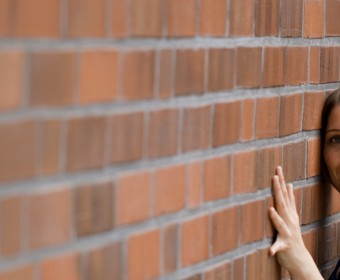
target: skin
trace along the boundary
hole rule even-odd
[[[269,215],[278,233],[276,241],[270,248],[270,253],[272,256],[276,255],[280,264],[287,269],[290,274],[292,280],[319,280],[323,279],[313,259],[305,246],[303,241],[299,223],[299,219],[296,207],[292,184],[286,184],[281,167],[277,167],[276,174],[273,178],[273,182],[274,196],[276,208],[272,207],[269,210]]]
[[[324,152],[324,158],[329,174],[332,185],[340,192],[340,105],[337,105],[331,112],[328,121],[326,132]]]
[[[281,166],[276,169],[276,174],[273,178],[273,182],[274,196],[276,208],[272,207],[269,210],[269,215],[278,233],[277,239],[270,249],[270,253],[272,256],[276,255],[280,264],[288,270],[293,280],[319,280],[323,279],[313,259],[305,246],[303,241],[299,223],[299,219],[296,207],[293,191],[293,186],[290,184],[286,184]],[[340,192],[340,104],[333,108],[329,116],[326,130],[324,150],[323,153],[324,158],[332,185]]]

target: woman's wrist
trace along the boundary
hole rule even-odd
[[[319,280],[323,279],[312,257],[306,248],[304,246],[304,248],[299,254],[300,256],[294,266],[290,268],[287,268],[292,280]]]

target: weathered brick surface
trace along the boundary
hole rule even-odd
[[[277,235],[268,215],[268,208],[276,205],[272,193],[272,178],[278,165],[283,167],[286,181],[293,183],[297,209],[306,246],[321,269],[322,276],[327,280],[340,255],[340,196],[336,190],[321,180],[320,161],[322,153],[319,133],[322,107],[326,96],[340,85],[340,0],[30,0],[0,0],[0,280],[151,280],[172,279],[185,280],[279,280],[291,277],[285,269],[280,270],[275,258],[268,256],[269,246]]]

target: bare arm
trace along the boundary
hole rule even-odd
[[[280,264],[287,269],[291,276],[292,280],[321,280],[323,279],[313,259],[304,244],[301,233],[299,223],[299,219],[296,207],[292,184],[286,184],[281,167],[276,168],[276,174],[273,178],[274,197],[276,209],[272,207],[269,210],[269,215],[278,233],[277,239],[270,249],[270,253],[272,256],[276,255]]]

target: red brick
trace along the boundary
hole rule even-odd
[[[261,86],[261,76],[262,70],[261,72],[262,58],[262,48],[258,47],[252,48],[243,47],[239,47],[237,49],[236,60],[237,58],[236,66],[237,70],[236,77],[236,85],[240,87],[252,88]]]
[[[310,47],[309,62],[309,83],[316,84],[318,84],[320,81],[320,47]]]
[[[101,167],[103,165],[104,151],[104,142],[106,121],[104,117],[87,117],[83,118],[75,118],[70,120],[68,124],[67,147],[67,170],[72,171],[76,171],[84,169],[97,168]]]
[[[18,196],[3,199],[0,203],[0,233],[1,255],[5,257],[9,257],[14,256],[19,254],[23,247],[22,240],[22,236],[23,230],[21,221],[23,208],[22,198]]]
[[[12,24],[11,27],[11,34],[15,37],[44,37],[55,38],[60,35],[60,20],[61,16],[60,12],[61,8],[61,0],[35,0],[32,4],[32,1],[19,0],[15,2],[15,6],[12,6],[11,13]]]
[[[241,118],[241,101],[233,101],[235,102],[223,103],[219,103],[215,105],[214,123],[213,146],[215,147],[238,142],[240,138]]]
[[[188,176],[187,199],[187,207],[190,208],[195,208],[200,206],[201,200],[202,187],[203,175],[203,170],[202,163],[199,161],[194,161],[196,162],[191,162],[187,167]]]
[[[176,271],[179,254],[178,249],[178,239],[179,241],[178,232],[178,225],[169,225],[164,229],[163,234],[163,266],[165,274],[170,273]]]
[[[69,0],[68,3],[68,28],[67,35],[71,37],[103,37],[105,34],[105,0],[99,0],[94,2],[90,0]]]
[[[281,97],[280,120],[280,130],[279,132],[280,136],[285,136],[299,132],[302,128],[302,94],[293,94],[291,95],[286,95]]]
[[[10,29],[10,19],[11,15],[10,10],[11,5],[10,5],[12,1],[10,0],[2,0],[0,3],[0,37],[5,37],[9,35]]]
[[[205,280],[231,280],[231,265],[230,263],[226,263],[228,264],[221,265],[215,268],[211,269],[205,273]]]
[[[257,162],[257,155],[256,151],[244,151],[239,153],[234,154],[233,161],[233,178],[234,194],[247,193],[253,192],[257,191]]]
[[[186,169],[184,165],[178,165],[157,170],[155,174],[154,211],[155,215],[164,214],[182,209],[184,206],[185,200],[186,178]]]
[[[320,82],[322,83],[337,82],[339,79],[339,70],[340,52],[340,48],[338,47],[321,47],[320,54]]]
[[[264,237],[264,200],[259,200],[261,201],[256,201],[245,204],[241,206],[241,243],[243,244],[260,240]]]
[[[279,120],[279,104],[280,102],[279,97],[273,96],[275,97],[269,97],[257,99],[256,102],[255,134],[255,138],[258,139],[269,138],[278,136]]]
[[[149,126],[148,149],[148,157],[155,157],[175,155],[178,149],[178,123],[179,115],[177,109],[163,109],[165,110],[154,111],[149,114]]]
[[[340,34],[340,24],[339,20],[340,14],[340,5],[339,1],[335,0],[326,0],[326,14],[327,16],[325,17],[326,23],[326,36],[339,36]]]
[[[301,0],[286,0],[281,2],[281,36],[284,37],[300,37],[302,34],[303,5],[303,1]]]
[[[274,200],[273,196],[270,196],[266,198],[265,205],[265,225],[266,237],[268,238],[272,238],[276,234],[276,230],[269,216],[269,212],[268,211],[270,208],[270,207],[274,207]],[[267,213],[266,211],[267,210]]]
[[[255,104],[254,99],[246,99],[242,101],[242,109],[241,118],[242,122],[241,125],[240,138],[242,142],[251,141],[254,137],[255,116],[254,114],[255,108]]]
[[[111,17],[111,35],[114,37],[118,38],[122,38],[126,37],[127,33],[127,8],[126,1],[124,0],[111,0],[111,9],[110,11],[112,16]]]
[[[116,51],[86,51],[81,54],[80,72],[79,81],[79,102],[83,104],[101,102],[108,102],[113,100],[116,98],[117,84],[117,66],[118,56]]]
[[[204,201],[209,201],[221,199],[226,198],[230,195],[230,179],[231,173],[230,158],[228,157],[221,157],[209,159],[204,162]]]
[[[77,236],[83,236],[101,232],[109,230],[113,227],[113,188],[111,183],[105,183],[103,184],[89,185],[78,187],[75,192],[75,217]]]
[[[173,78],[174,74],[173,71],[174,65],[173,61],[174,53],[172,50],[161,50],[159,54],[159,80],[158,97],[162,99],[170,98],[173,92]]]
[[[180,0],[167,0],[167,20],[168,36],[173,37],[185,37],[194,36],[196,33],[196,0],[188,0],[184,1]]]
[[[256,27],[255,32],[256,36],[277,36],[279,33],[279,10],[280,4],[279,0],[257,0],[256,5],[256,23],[255,21]]]
[[[200,31],[201,35],[216,36],[224,36],[226,32],[227,8],[227,0],[217,0],[213,1],[209,0],[202,0],[200,10],[201,13],[200,18]]]
[[[273,257],[268,254],[269,248],[266,248],[247,256],[247,261],[246,278],[247,280],[268,279],[281,279],[281,273],[280,266],[277,260]]]
[[[0,54],[0,99],[1,101],[0,106],[0,110],[7,110],[16,109],[20,107],[22,101],[23,87],[24,77],[23,73],[24,67],[24,53],[18,50],[9,50],[7,51],[1,51]]]
[[[320,154],[320,139],[318,138],[313,138],[308,140],[307,145],[307,178],[312,177],[320,175],[320,159],[321,161]]]
[[[183,125],[181,134],[182,136],[182,151],[187,152],[200,149],[204,149],[208,148],[210,144],[211,126],[211,106],[205,106],[203,107],[189,108],[185,108],[183,114]]]
[[[155,55],[154,51],[130,51],[125,53],[124,58],[124,65],[121,78],[122,82],[123,94],[125,100],[131,100],[148,99],[154,97],[154,75]]]
[[[122,224],[131,223],[141,221],[149,217],[150,212],[151,198],[151,174],[148,172],[140,172],[136,173],[124,175],[119,178],[116,192],[117,194],[117,198],[116,202],[118,209],[118,219],[117,223]]]
[[[321,127],[321,114],[324,101],[325,97],[324,92],[306,92],[304,95],[304,102],[303,123],[303,130],[313,130],[320,129]]]
[[[219,49],[211,49],[209,50],[208,85],[208,91],[221,91],[233,88],[234,80],[234,49]]]
[[[72,211],[73,213],[72,196],[71,191],[66,189],[46,193],[36,194],[31,194],[27,199],[27,211],[25,216],[28,227],[28,245],[29,249],[36,249],[50,246],[63,244],[70,241],[72,232]]]
[[[26,178],[30,177],[36,174],[36,165],[37,161],[36,157],[37,151],[37,126],[35,122],[27,120],[29,121],[14,123],[4,123],[0,125],[0,137],[1,141],[0,150],[0,156],[1,160],[0,169],[0,181],[7,181]]]
[[[198,273],[199,274],[196,274],[192,276],[182,279],[184,280],[202,280],[203,278],[202,279],[202,274]]]
[[[23,266],[10,269],[12,270],[4,271],[2,270],[0,273],[0,280],[34,280],[36,279],[35,275],[35,271],[33,266],[31,265],[27,265]]]
[[[209,231],[209,216],[202,216],[186,222],[182,224],[182,233],[181,237],[182,251],[182,263],[183,267],[208,259],[209,255],[210,234]]]
[[[30,59],[31,61],[29,69],[30,75],[30,103],[34,106],[55,106],[70,105],[74,103],[76,70],[76,58],[74,53],[70,52],[36,52],[31,55]]]
[[[337,228],[336,223],[332,223],[328,225],[318,229],[318,253],[317,258],[318,256],[318,264],[321,265],[325,264],[327,262],[337,259]]]
[[[317,244],[317,235],[318,231],[315,229],[314,229],[307,232],[304,232],[302,235],[304,243],[307,249],[313,258],[316,263],[317,259]]]
[[[281,146],[278,146],[274,147],[265,148],[258,150],[257,157],[257,184],[260,189],[270,187],[272,182],[272,177],[274,176],[275,172],[275,168],[282,165],[282,150]]]
[[[128,239],[127,246],[127,280],[135,280],[152,279],[157,277],[160,273],[160,234],[159,230],[154,230],[133,236]]]
[[[246,279],[249,280],[261,279],[265,279],[266,278],[261,278],[262,274],[261,267],[262,269],[261,262],[261,258],[260,253],[259,251],[255,251],[255,252],[249,255],[247,255],[246,260],[247,265],[246,268]]]
[[[205,53],[203,49],[195,50],[182,50],[177,50],[176,57],[176,61],[175,84],[175,95],[181,95],[198,94],[204,92],[204,86],[205,74],[204,76],[205,68]],[[182,3],[189,2],[186,1]]]
[[[244,270],[245,264],[244,257],[241,257],[233,261],[233,280],[237,280],[241,279],[243,280],[244,278],[244,274],[245,268]]]
[[[264,58],[263,81],[263,86],[266,87],[280,86],[284,85],[284,48],[280,47],[266,47],[264,50]]]
[[[302,194],[302,190],[300,187],[299,189],[295,188],[294,191],[295,202],[298,215],[300,216],[301,212],[301,207],[302,209],[301,202]],[[301,219],[300,221],[300,226],[301,224]]]
[[[43,122],[43,136],[41,146],[41,152],[42,154],[40,170],[45,175],[51,175],[59,173],[60,167],[61,133],[61,125],[60,121],[55,119],[51,120],[47,120]]]
[[[304,141],[300,141],[283,146],[283,167],[286,181],[288,182],[298,180],[305,178],[305,143]]]
[[[163,29],[162,10],[162,1],[156,0],[133,0],[131,3],[131,36],[139,36],[160,37],[162,34]]]
[[[131,161],[137,160],[142,158],[144,140],[144,127],[143,129],[144,114],[140,112],[131,113],[113,116],[111,120],[111,143],[110,147],[111,151],[110,156],[110,163],[115,163]]]
[[[213,254],[218,255],[226,252],[236,248],[238,240],[238,208],[234,207],[229,209],[223,210],[213,214],[213,223],[212,230],[213,238],[212,242],[213,248]]]
[[[285,81],[286,85],[294,85],[305,84],[307,81],[308,71],[307,73],[308,65],[308,48],[304,47],[287,47],[286,50],[286,62],[285,77]]]
[[[41,280],[53,280],[64,279],[81,280],[81,271],[80,256],[76,254],[70,254],[70,255],[54,257],[54,258],[43,260],[41,264]]]
[[[322,208],[321,200],[322,196],[318,196],[320,193],[320,189],[321,189],[319,185],[313,185],[307,187],[303,189],[303,197],[302,206],[303,204],[302,212],[301,221],[303,225],[306,224],[317,221],[318,220],[322,217],[322,212],[321,208]]]
[[[99,248],[97,248],[89,252],[88,257],[88,266],[86,274],[89,280],[95,280],[99,279],[104,280],[116,280],[121,279],[122,271],[122,247],[120,243],[112,243],[114,244],[109,244]]]
[[[320,38],[324,37],[324,25],[325,21],[324,16],[324,0],[307,0],[304,4],[304,37],[311,38]]]
[[[230,36],[254,36],[254,19],[255,11],[254,13],[255,5],[254,0],[230,0]]]

